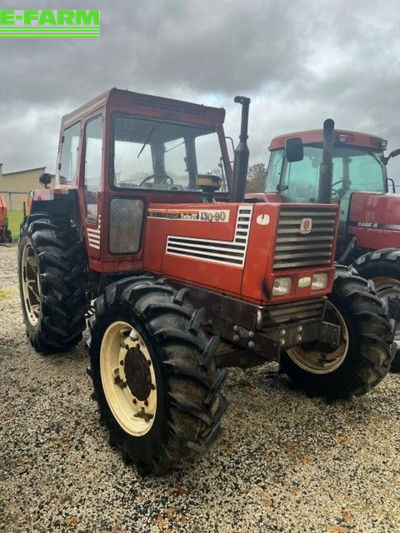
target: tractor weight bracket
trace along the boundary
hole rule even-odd
[[[320,319],[309,319],[307,320],[297,321],[289,323],[284,323],[276,327],[265,329],[261,334],[261,335],[269,338],[278,343],[280,350],[285,350],[294,346],[296,346],[306,342],[310,342],[318,340],[319,335]]]
[[[319,338],[320,342],[333,347],[335,349],[340,345],[341,335],[341,329],[339,325],[333,324],[325,321],[321,321],[319,325]]]

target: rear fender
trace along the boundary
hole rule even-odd
[[[75,220],[79,213],[77,196],[75,190],[69,190],[65,189],[61,190],[45,189],[31,190],[25,202],[25,209],[26,215],[29,215],[37,213],[46,213],[58,216],[69,216]]]

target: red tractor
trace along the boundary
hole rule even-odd
[[[232,172],[227,151],[223,127],[225,110],[158,97],[113,89],[62,118],[55,188],[31,192],[19,241],[19,273],[22,308],[28,336],[35,349],[43,353],[69,350],[81,340],[86,317],[89,313],[91,375],[101,417],[109,431],[111,444],[120,449],[125,460],[135,463],[140,473],[162,473],[185,466],[208,449],[219,434],[221,419],[228,405],[221,392],[227,366],[250,366],[283,359],[292,378],[307,391],[335,398],[364,394],[383,379],[391,364],[393,331],[382,304],[368,282],[346,267],[333,267],[338,223],[338,206],[322,204],[291,204],[244,199],[248,163],[247,132],[249,98],[235,97],[242,106],[242,127]]]
[[[8,210],[6,200],[4,196],[0,194],[0,243],[12,243],[12,235],[9,229],[8,224],[8,217],[7,219]]]
[[[390,316],[397,321],[395,340],[400,347],[400,196],[388,192],[388,182],[392,181],[392,191],[395,191],[394,182],[387,177],[386,167],[389,160],[400,154],[400,149],[394,150],[387,157],[383,154],[388,142],[382,138],[354,131],[334,130],[332,135],[333,149],[332,187],[324,200],[329,201],[329,192],[333,203],[340,204],[340,216],[338,242],[336,257],[338,262],[353,265],[362,277],[373,280],[379,296],[389,298]],[[273,139],[269,148],[271,152],[266,184],[266,197],[272,201],[278,200],[292,203],[317,202],[319,197],[320,175],[320,166],[323,156],[324,130],[311,130],[282,135]],[[295,138],[301,145],[302,158],[291,162],[286,156],[285,147],[287,142],[293,142]],[[392,365],[392,370],[400,371],[400,348]]]

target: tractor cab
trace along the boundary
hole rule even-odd
[[[38,199],[57,200],[47,205],[56,214],[67,214],[78,204],[81,231],[86,235],[90,266],[95,270],[105,272],[143,268],[143,254],[142,237],[145,230],[146,214],[150,203],[158,202],[169,203],[222,201],[227,199],[232,181],[232,171],[225,143],[223,124],[226,110],[117,89],[112,89],[62,118],[54,191],[33,191],[33,213]]]
[[[320,166],[322,161],[323,141],[323,129],[307,132],[301,132],[274,138],[270,146],[271,154],[267,176],[266,191],[273,193],[278,192],[284,201],[296,203],[303,202],[312,203],[317,201],[319,185]],[[386,145],[386,141],[377,137],[336,130],[334,134],[332,190],[332,199],[339,201],[349,198],[352,191],[362,191],[387,193],[387,182],[386,167],[384,163],[383,149]],[[301,160],[293,161],[288,160],[285,149],[286,140],[292,138],[299,138],[303,145],[303,156]],[[355,140],[358,144],[351,144],[352,136],[358,136]]]

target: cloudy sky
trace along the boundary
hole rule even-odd
[[[223,107],[227,109],[226,132],[237,140],[239,109],[232,102],[235,94],[244,94],[252,98],[249,141],[252,162],[266,162],[268,141],[275,135],[300,129],[318,128],[326,117],[332,117],[339,128],[359,130],[383,136],[389,140],[389,149],[400,147],[400,0],[373,1],[369,0],[192,0],[120,0],[50,1],[24,1],[24,9],[80,9],[101,8],[101,39],[0,39],[0,158],[4,172],[45,165],[53,172],[61,116],[92,97],[113,86]],[[390,175],[400,183],[400,156],[390,166]],[[15,9],[15,2],[0,0],[0,9]]]

